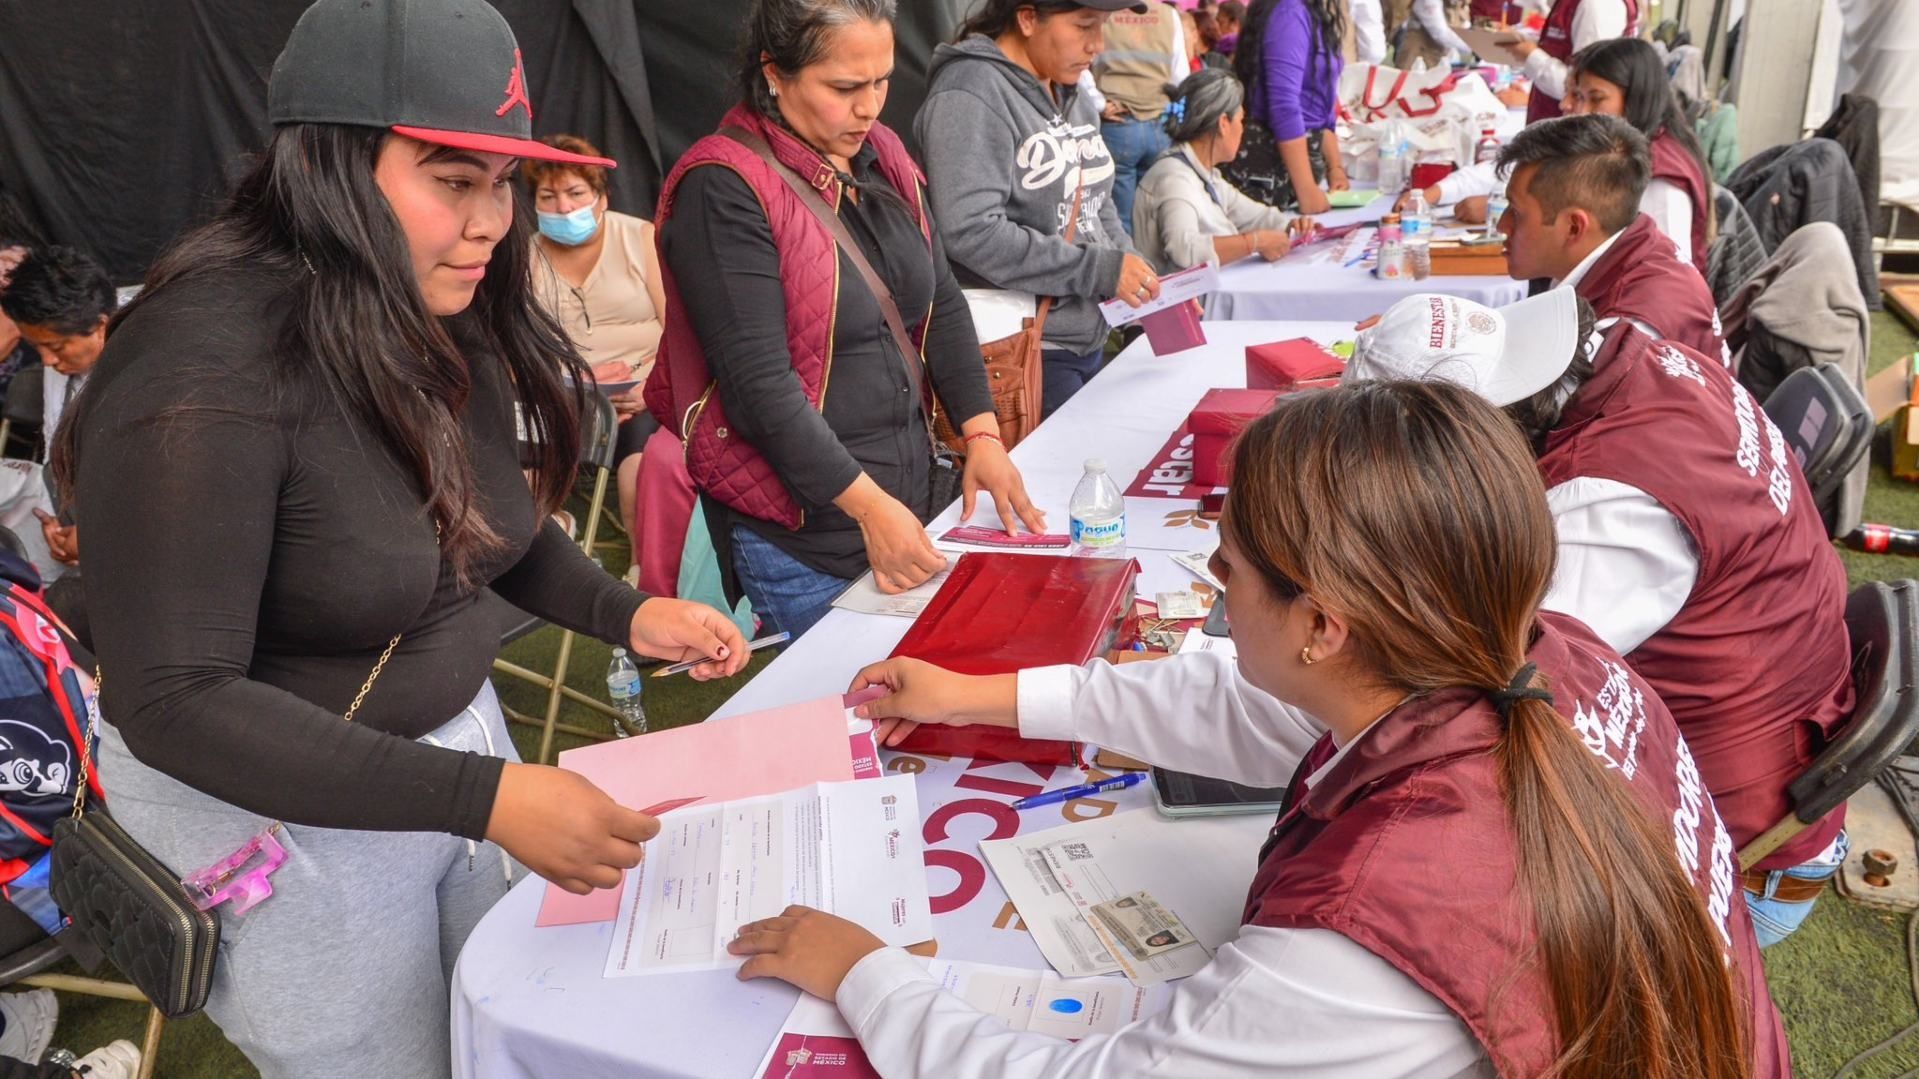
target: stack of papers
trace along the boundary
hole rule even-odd
[[[717,804],[695,804],[664,814],[661,833],[645,845],[646,859],[629,871],[603,974],[606,978],[735,967],[743,961],[725,950],[742,925],[781,914],[790,904],[804,905],[855,921],[892,945],[907,946],[932,938],[931,916],[914,778],[908,774],[863,781],[823,784],[784,793]]]

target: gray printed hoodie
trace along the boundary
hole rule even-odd
[[[941,44],[933,54],[929,93],[915,119],[915,134],[923,150],[933,214],[958,278],[967,287],[1012,289],[1057,297],[1044,332],[1046,345],[1087,354],[1105,339],[1108,328],[1096,305],[1114,296],[1124,255],[1134,250],[1111,202],[1114,165],[1093,106],[1072,86],[1055,86],[1056,104],[1034,76],[1011,61],[984,35],[972,35],[955,45]],[[1061,236],[1082,176],[1085,182],[1077,234],[1069,246]]]

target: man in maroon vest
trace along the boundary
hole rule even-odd
[[[1650,149],[1644,136],[1622,118],[1584,114],[1551,120],[1524,128],[1501,152],[1498,168],[1508,176],[1508,209],[1499,226],[1507,238],[1508,271],[1516,280],[1549,279],[1556,287],[1569,287],[1590,304],[1600,319],[1627,319],[1651,337],[1675,341],[1726,365],[1729,361],[1713,296],[1695,266],[1679,259],[1676,247],[1638,207],[1652,173]]]
[[[1561,545],[1553,587],[1543,606],[1578,617],[1621,653],[1661,696],[1698,759],[1699,771],[1740,848],[1790,812],[1786,788],[1851,713],[1850,647],[1844,621],[1847,582],[1795,459],[1766,414],[1720,365],[1670,341],[1656,341],[1626,322],[1599,332],[1569,290],[1557,289],[1497,312],[1454,297],[1420,295],[1400,302],[1360,338],[1346,378],[1441,378],[1473,389],[1511,414],[1533,437]],[[1745,874],[1746,895],[1762,944],[1771,944],[1795,929],[1846,853],[1843,805]]]
[[[1524,61],[1525,73],[1533,84],[1527,110],[1527,124],[1561,115],[1560,101],[1565,94],[1568,75],[1567,60],[1576,52],[1593,42],[1631,35],[1639,19],[1639,0],[1558,0],[1549,12],[1537,44],[1523,40],[1510,49]]]

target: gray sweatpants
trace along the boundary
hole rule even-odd
[[[450,1077],[449,983],[461,946],[478,921],[508,889],[509,861],[498,847],[441,834],[371,832],[288,826],[279,833],[289,860],[270,877],[275,893],[242,917],[220,906],[221,942],[207,1012],[267,1079],[362,1079],[367,1076]],[[97,757],[111,811],[128,833],[171,870],[185,875],[226,857],[269,822],[197,791],[133,759],[117,731],[103,723]],[[517,760],[490,683],[467,709],[421,741]]]

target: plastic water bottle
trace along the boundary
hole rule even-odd
[[[1503,146],[1492,127],[1482,128],[1481,136],[1475,145],[1475,163],[1489,163],[1496,162]]]
[[[642,680],[635,665],[624,648],[614,648],[606,679],[610,701],[623,718],[623,723],[614,724],[616,736],[624,737],[631,733],[646,733],[647,720],[642,701]]]
[[[1403,227],[1400,214],[1388,213],[1382,217],[1378,230],[1379,243],[1374,273],[1377,279],[1396,280],[1405,278],[1409,271],[1403,237]]]
[[[1378,189],[1380,193],[1389,195],[1396,193],[1404,186],[1406,174],[1403,148],[1400,142],[1389,141],[1381,144],[1379,151],[1379,170]]]
[[[1488,197],[1487,208],[1486,237],[1495,238],[1503,236],[1499,223],[1508,207],[1506,185],[1502,180]]]
[[[1431,275],[1431,243],[1434,229],[1431,212],[1425,201],[1422,190],[1415,189],[1402,219],[1402,241],[1406,251],[1411,274],[1414,279],[1423,280]]]
[[[1125,553],[1125,505],[1119,489],[1107,473],[1104,460],[1095,458],[1085,461],[1084,473],[1071,498],[1069,506],[1071,538],[1081,554],[1099,557],[1123,557]]]

